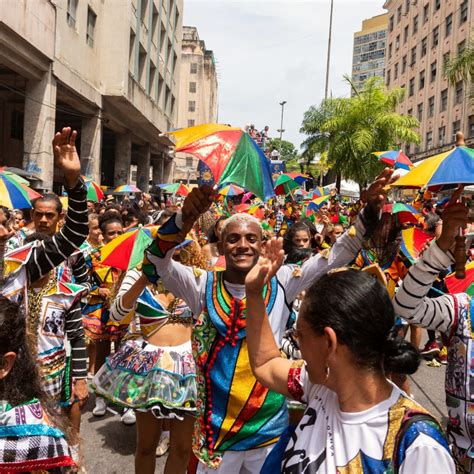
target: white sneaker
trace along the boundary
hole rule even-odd
[[[124,412],[121,417],[121,420],[123,424],[128,425],[132,425],[136,423],[136,417],[135,413],[132,408],[127,408]]]
[[[168,451],[170,439],[169,434],[169,432],[165,432],[167,433],[162,433],[159,443],[156,450],[156,456],[162,456]]]
[[[97,397],[96,399],[95,406],[92,412],[94,416],[100,417],[105,415],[107,410],[107,405],[105,400],[101,397]]]

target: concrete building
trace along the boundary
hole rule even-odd
[[[39,178],[36,188],[50,190],[59,184],[60,177],[54,175],[51,141],[55,130],[69,124],[79,131],[78,146],[84,173],[105,185],[113,186],[130,182],[130,167],[137,164],[137,184],[143,191],[148,191],[150,175],[155,182],[167,181],[172,169],[171,140],[159,134],[176,126],[182,30],[183,0],[123,0],[119,2],[98,0],[0,0],[0,113],[3,119],[0,128],[0,164],[22,168]]]
[[[405,87],[405,97],[399,108],[398,112],[416,116],[420,122],[421,144],[416,146],[407,144],[405,150],[415,161],[447,149],[454,145],[456,131],[462,131],[467,138],[468,143],[474,140],[474,112],[469,100],[469,87],[460,82],[454,86],[449,85],[443,73],[445,62],[453,57],[467,45],[473,27],[472,0],[430,0],[415,2],[411,0],[387,0],[384,6],[388,11],[389,19],[385,81],[389,88]]]
[[[178,127],[183,128],[201,124],[217,122],[218,110],[218,83],[215,60],[213,52],[207,49],[204,41],[199,38],[197,27],[183,26],[183,32],[181,56],[180,89],[179,94],[180,100],[178,106]],[[189,155],[178,153],[175,159],[174,181],[184,180],[182,181],[196,182],[196,172],[198,160]]]
[[[353,56],[352,69],[352,80],[357,90],[362,89],[366,80],[372,77],[379,77],[384,78],[385,66],[386,39],[388,24],[388,14],[382,14],[377,16],[367,19],[362,22],[362,29],[354,34]],[[350,94],[354,95],[353,89]]]

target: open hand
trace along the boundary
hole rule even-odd
[[[69,189],[73,189],[76,185],[80,176],[81,168],[80,159],[76,150],[75,141],[77,137],[77,131],[73,130],[69,127],[65,127],[61,131],[56,133],[52,142],[55,165],[63,171],[66,183]]]
[[[265,250],[265,257],[261,257],[256,264],[247,275],[245,280],[246,292],[249,293],[262,293],[264,287],[276,273],[282,265],[284,259],[283,242],[283,238],[272,238],[266,243]]]
[[[399,177],[398,175],[394,175],[394,170],[390,168],[385,168],[372,184],[371,183],[367,189],[361,193],[361,201],[371,206],[379,208],[384,204],[388,190],[388,186],[397,180]]]

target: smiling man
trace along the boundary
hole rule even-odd
[[[213,200],[212,191],[209,187],[195,188],[185,200],[181,213],[174,214],[160,230],[156,240],[148,250],[144,271],[152,282],[156,282],[159,275],[165,287],[175,295],[184,299],[194,314],[193,346],[198,370],[198,403],[199,415],[194,434],[194,452],[200,461],[198,473],[222,473],[259,472],[267,455],[287,425],[286,398],[265,388],[257,382],[250,368],[246,339],[246,316],[245,277],[259,259],[262,249],[262,229],[258,220],[246,214],[236,214],[225,221],[218,247],[226,262],[226,271],[197,272],[172,260],[172,249],[185,238],[199,216],[209,208]],[[367,195],[370,202],[355,225],[355,236],[342,235],[326,258],[319,254],[308,259],[301,267],[301,272],[295,272],[295,265],[284,265],[263,290],[266,308],[275,339],[279,342],[284,334],[290,313],[290,304],[298,294],[331,269],[340,267],[351,262],[359,250],[366,231],[375,225],[379,200],[384,199],[383,189],[391,180],[391,171],[387,169],[369,189]]]

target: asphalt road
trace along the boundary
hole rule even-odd
[[[83,413],[81,432],[83,450],[84,466],[88,474],[113,474],[134,473],[135,426],[126,426],[121,423],[119,415],[108,413],[103,418],[97,418],[93,416],[91,411],[94,405],[94,397],[93,394]],[[418,371],[410,381],[411,391],[417,401],[445,424],[446,420],[446,414],[444,390],[444,383],[445,367],[431,368],[423,360]],[[156,472],[162,474],[166,457],[157,458]]]

